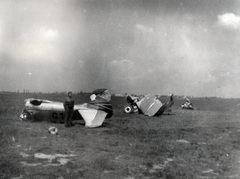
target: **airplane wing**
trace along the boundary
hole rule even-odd
[[[157,112],[162,106],[163,105],[160,100],[159,101],[155,95],[147,95],[138,102],[137,103],[138,106],[143,113],[144,114],[148,116],[154,116]]]
[[[155,95],[147,95],[138,102],[137,103],[138,106],[143,113],[144,114],[148,116],[158,116],[160,115],[172,106],[174,102],[173,101],[173,94],[171,94],[170,97],[170,101],[166,103],[163,104]]]

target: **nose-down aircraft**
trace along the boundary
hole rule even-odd
[[[182,103],[181,108],[184,109],[195,109],[192,103],[189,99],[190,98],[184,97],[186,99],[185,103]]]
[[[84,119],[86,127],[98,127],[102,125],[105,119],[110,118],[113,114],[112,106],[110,102],[111,98],[111,95],[107,89],[98,89],[93,91],[90,97],[91,101],[87,103],[79,104],[74,105],[74,112],[72,120],[79,120]],[[45,119],[51,122],[62,122],[64,119],[64,107],[62,102],[58,102],[41,99],[30,98],[25,100],[25,106],[23,110],[20,114],[20,118],[23,120],[32,121],[40,121]]]
[[[127,101],[129,105],[124,108],[124,112],[128,114],[133,113],[143,113],[144,115],[151,116],[159,116],[165,112],[168,112],[172,109],[170,109],[174,102],[173,97],[175,95],[171,94],[170,95],[170,101],[163,104],[160,100],[156,95],[147,95],[143,97],[136,97],[128,95],[127,94],[126,101]]]

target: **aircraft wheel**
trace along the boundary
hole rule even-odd
[[[127,114],[128,114],[132,113],[132,109],[133,110],[131,106],[128,106],[124,108],[124,112]]]
[[[55,127],[50,127],[48,130],[50,134],[58,134],[58,129]]]

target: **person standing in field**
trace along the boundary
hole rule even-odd
[[[64,121],[65,127],[68,127],[72,126],[72,119],[74,108],[74,101],[72,97],[72,92],[68,92],[67,96],[65,100],[64,105],[65,112]]]

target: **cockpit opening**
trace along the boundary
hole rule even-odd
[[[41,100],[31,100],[30,102],[32,105],[37,106],[41,105],[43,101]]]

